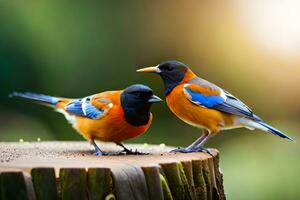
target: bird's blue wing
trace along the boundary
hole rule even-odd
[[[232,95],[228,92],[224,90],[212,83],[200,78],[195,78],[188,84],[184,87],[185,92],[189,94],[189,99],[194,103],[198,103],[198,104],[208,108],[213,109],[227,113],[249,118],[255,120],[261,121],[261,119],[253,113],[253,111],[240,100]],[[203,88],[207,88],[213,91],[219,91],[219,94],[211,95],[205,95],[198,92],[192,91],[188,91],[188,90],[187,86],[188,86],[192,84],[195,88],[195,85]]]
[[[67,105],[65,109],[70,113],[78,116],[85,117],[92,119],[97,119],[101,117],[105,112],[105,110],[96,108],[91,102],[91,97],[86,97],[82,99],[77,99]]]
[[[189,100],[196,104],[200,105],[207,108],[211,108],[224,102],[226,100],[221,97],[222,96],[216,95],[210,95],[212,96],[206,95],[196,91],[192,91],[190,88],[186,87],[183,87],[187,95],[188,93]]]
[[[104,112],[104,110],[103,109],[99,109],[94,106],[89,99],[88,97],[83,104],[82,109],[83,107],[83,111],[86,117],[93,119],[96,119],[100,117]]]
[[[235,97],[226,91],[224,91],[227,98],[226,99],[224,102],[213,107],[213,109],[228,113],[233,114],[240,116],[249,118],[254,120],[261,121],[263,120],[253,113],[253,111],[240,100]]]
[[[65,107],[66,111],[67,111],[75,115],[82,116],[84,116],[84,114],[82,110],[82,99],[77,99],[73,101],[66,105],[66,109]]]

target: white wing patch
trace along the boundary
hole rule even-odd
[[[226,101],[227,100],[227,96],[225,92],[221,89],[220,90],[220,96]]]
[[[89,97],[86,97],[82,99],[82,110],[85,116],[88,114],[86,112],[87,108],[86,110],[87,106],[87,98]]]
[[[59,108],[55,109],[55,111],[63,114],[68,122],[73,125],[76,121],[76,117],[75,116],[70,114],[63,109]]]

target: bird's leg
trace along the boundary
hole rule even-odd
[[[116,144],[124,149],[121,151],[127,152],[125,153],[130,152],[132,153],[132,150],[131,150],[126,147],[121,143],[116,143]]]
[[[204,128],[202,135],[190,145],[186,148],[193,149],[195,147],[204,140],[205,140],[205,138],[209,135],[209,131],[205,129]]]
[[[95,151],[94,155],[99,156],[101,156],[108,155],[108,154],[102,151],[97,145],[94,140],[93,138],[90,142],[92,146],[93,145],[95,149]]]
[[[133,151],[124,146],[122,143],[118,142],[116,142],[117,145],[122,147],[124,149],[119,153],[123,153],[124,152],[129,155],[144,155],[147,153],[138,152],[137,150]]]
[[[205,136],[203,140],[194,147],[195,148],[203,148],[204,144],[212,137],[212,134],[209,133],[209,134]]]
[[[210,154],[213,158],[213,156],[209,150],[203,147],[206,142],[212,137],[212,134],[208,134],[201,142],[194,147],[194,149],[198,152],[204,152]]]
[[[204,128],[203,133],[196,141],[195,140],[192,144],[185,148],[180,148],[172,150],[171,152],[191,153],[194,152],[204,152],[209,154],[212,155],[207,149],[203,148],[204,143],[207,142],[207,141],[211,136],[210,132]]]

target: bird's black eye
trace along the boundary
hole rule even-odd
[[[162,71],[170,71],[171,69],[171,67],[167,65],[163,65],[159,67]]]
[[[142,93],[134,91],[135,92],[132,92],[130,93],[137,97],[141,97],[142,95]]]
[[[171,67],[167,65],[164,67],[165,72],[166,71],[172,71],[172,67]]]

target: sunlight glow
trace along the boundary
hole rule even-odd
[[[270,50],[274,50],[280,53],[283,53],[291,55],[300,55],[300,0],[262,0],[244,1],[236,0],[235,3],[237,6],[236,8],[238,12],[244,27],[246,27],[250,33],[252,33],[256,40],[262,44]]]

